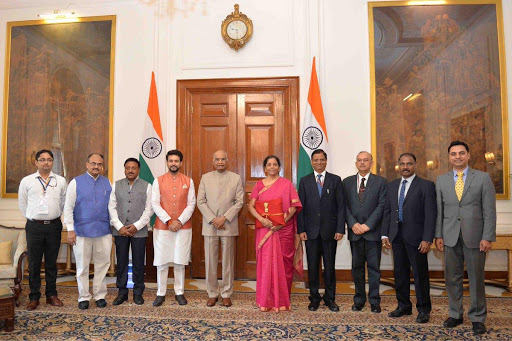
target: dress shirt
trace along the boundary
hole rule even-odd
[[[145,226],[148,224],[153,214],[153,211],[151,203],[152,188],[151,184],[148,184],[146,194],[147,197],[144,211],[139,220],[133,223],[137,230],[141,230]],[[110,218],[110,224],[119,231],[124,225],[119,219],[117,212],[117,200],[115,192],[115,182],[112,186],[112,190],[109,201],[108,207]],[[138,181],[139,177],[137,177],[133,182]],[[133,185],[134,184],[130,185],[130,190]]]
[[[64,223],[65,221],[67,231],[74,231],[74,210],[76,202],[77,193],[76,192],[76,183],[75,179],[70,181],[68,186],[64,208]],[[99,176],[95,178],[87,172],[85,173],[90,176],[96,181]]]
[[[162,222],[167,223],[171,219],[168,213],[161,207],[160,200],[160,192],[159,185],[157,177],[153,182],[152,191],[152,196],[151,201],[154,212]],[[187,206],[178,218],[183,226],[191,217],[195,209],[196,201],[194,183],[192,179],[190,179],[190,184],[187,199]]]
[[[361,176],[358,172],[357,175],[357,193],[359,193],[361,183],[361,179],[364,178],[365,180],[365,189],[367,186],[370,173],[368,173],[364,176]]]
[[[44,214],[38,213],[38,208],[40,201],[44,194],[44,191],[42,185],[38,179],[41,173],[37,172],[23,178],[19,184],[18,199],[19,207],[22,214],[27,220],[51,220],[59,218],[62,214],[64,208],[67,186],[65,178],[50,172],[48,186],[46,190],[46,194],[48,209],[48,214]]]
[[[468,173],[468,167],[467,167],[462,171],[463,173],[463,179],[464,183],[466,182],[466,178]],[[457,173],[459,172],[455,170],[453,170],[454,176],[454,185],[458,179]]]
[[[322,186],[325,182],[326,171],[325,169],[322,173],[318,173],[315,171],[314,170],[315,180],[318,181],[318,175],[322,175],[321,179],[322,183]]]

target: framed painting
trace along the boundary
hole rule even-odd
[[[112,178],[113,100],[115,40],[116,16],[111,16],[77,18],[72,22],[57,23],[43,21],[8,22],[7,26],[2,156],[2,197],[16,197],[20,181],[24,176],[35,172],[35,153],[42,148],[52,150],[54,157],[53,172],[63,176],[69,181],[76,176],[84,173],[87,156],[93,152],[105,155],[105,175]]]
[[[510,199],[509,154],[505,59],[504,50],[502,9],[500,0],[470,0],[454,1],[437,1],[369,2],[370,61],[371,65],[372,148],[376,160],[374,172],[390,180],[399,177],[397,162],[399,155],[404,152],[411,152],[417,156],[416,172],[423,178],[435,181],[438,175],[447,172],[450,168],[447,148],[452,140],[462,140],[470,146],[470,167],[489,173],[495,186],[498,199]]]

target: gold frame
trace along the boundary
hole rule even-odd
[[[225,18],[221,25],[221,34],[224,40],[229,46],[237,51],[246,45],[251,38],[253,33],[253,27],[252,20],[246,15],[239,11],[239,5],[235,3],[234,8],[236,10],[229,15]],[[243,38],[237,39],[233,39],[228,36],[227,31],[227,26],[232,22],[238,20],[246,23],[247,31]]]
[[[114,101],[114,78],[115,56],[116,19],[116,15],[110,15],[106,16],[79,17],[67,20],[56,22],[56,20],[36,20],[8,22],[6,33],[6,44],[4,86],[4,101],[2,151],[2,176],[1,183],[2,189],[1,198],[18,198],[18,193],[6,193],[6,186],[7,150],[8,130],[8,114],[9,88],[11,41],[11,33],[13,27],[64,23],[74,22],[73,23],[101,21],[111,21],[111,43],[110,50],[111,54],[110,63],[110,83],[109,106],[109,125],[108,168],[108,178],[112,183],[113,175],[113,127],[114,123],[113,119]]]
[[[416,6],[464,5],[496,5],[496,16],[499,56],[501,108],[502,120],[503,163],[503,185],[504,193],[495,195],[497,200],[510,200],[510,181],[509,152],[509,132],[507,96],[507,81],[504,36],[503,13],[501,0],[455,0],[423,1],[419,1],[391,1],[369,2],[368,7],[369,40],[370,54],[370,90],[371,112],[371,146],[374,159],[377,159],[377,138],[376,115],[376,90],[375,67],[374,24],[373,9],[381,7]],[[372,170],[375,174],[377,170],[377,162],[374,162]]]

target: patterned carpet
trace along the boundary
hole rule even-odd
[[[7,333],[0,330],[0,339],[5,340],[220,340],[373,340],[512,340],[512,297],[488,297],[488,333],[480,337],[473,336],[470,323],[466,318],[464,324],[452,330],[448,330],[441,327],[447,313],[447,297],[432,297],[433,307],[431,322],[422,325],[415,322],[416,314],[396,319],[387,318],[387,313],[396,307],[396,298],[387,294],[382,297],[383,312],[379,314],[370,313],[368,304],[362,312],[351,312],[352,295],[337,295],[337,302],[342,310],[338,313],[333,313],[323,306],[316,312],[309,312],[307,294],[299,293],[292,294],[293,311],[277,313],[260,313],[254,303],[255,293],[238,292],[233,295],[233,306],[227,309],[219,305],[208,309],[205,304],[208,295],[203,291],[185,291],[189,302],[188,306],[179,306],[168,291],[166,302],[161,308],[154,308],[151,304],[155,296],[155,289],[147,289],[145,295],[146,303],[139,307],[130,300],[115,308],[111,303],[117,292],[111,287],[107,296],[108,306],[103,309],[97,308],[92,301],[89,310],[81,311],[76,307],[77,288],[64,286],[59,288],[59,296],[66,306],[59,308],[46,305],[43,300],[37,310],[30,312],[25,309],[27,297],[22,294],[20,307],[16,309],[15,332]],[[464,303],[466,307],[470,304],[465,296]],[[28,289],[25,285],[22,293],[27,294]]]

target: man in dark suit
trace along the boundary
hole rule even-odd
[[[395,287],[398,304],[398,308],[387,315],[391,317],[399,317],[412,314],[412,305],[410,299],[410,270],[412,266],[417,302],[418,315],[416,320],[419,324],[429,322],[431,307],[429,273],[427,256],[434,237],[437,212],[435,186],[433,182],[419,178],[415,173],[416,157],[410,153],[404,153],[398,159],[400,171],[402,178],[389,183],[387,189],[385,210],[382,231],[382,243],[384,247],[390,248],[392,243],[394,266]]]
[[[463,323],[463,276],[465,262],[469,281],[471,304],[468,312],[468,316],[473,325],[474,334],[482,334],[486,332],[485,322],[487,315],[484,278],[486,254],[491,248],[491,242],[496,241],[496,195],[494,185],[488,173],[483,172],[470,168],[468,164],[470,157],[469,148],[467,144],[461,141],[453,141],[448,148],[449,160],[452,166],[452,170],[438,177],[436,185],[437,197],[437,210],[443,213],[438,215],[435,234],[437,248],[445,254],[445,277],[449,306],[449,318],[442,324],[447,328],[452,328]]]
[[[379,288],[380,284],[380,265],[382,248],[381,243],[381,226],[384,210],[387,179],[370,173],[373,162],[372,154],[362,150],[357,156],[355,163],[358,173],[343,180],[346,200],[346,218],[348,233],[352,255],[352,272],[355,288],[354,303],[352,307],[353,312],[362,310],[366,301],[365,282],[365,262],[368,268],[369,298],[372,313],[381,313]]]
[[[310,296],[310,303],[308,307],[309,311],[316,311],[322,299],[331,311],[338,312],[339,308],[335,301],[336,280],[335,275],[335,258],[337,246],[337,242],[343,238],[345,227],[345,207],[343,185],[340,177],[325,171],[327,163],[327,155],[322,149],[316,149],[311,156],[311,162],[314,172],[302,178],[299,185],[299,197],[303,207],[298,216],[298,232],[301,239],[305,242],[307,255]],[[319,270],[321,256],[323,260],[324,270],[325,293],[322,298],[319,293]]]

